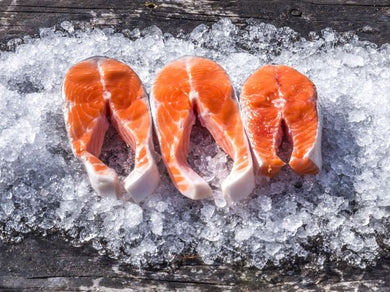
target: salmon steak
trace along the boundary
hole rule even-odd
[[[152,120],[150,114],[147,97],[143,86],[138,76],[130,67],[119,61],[103,57],[92,57],[81,62],[70,68],[65,77],[63,85],[63,94],[65,101],[65,119],[67,131],[70,139],[72,151],[85,165],[92,187],[100,196],[113,196],[122,197],[121,190],[117,173],[102,162],[99,158],[105,134],[111,122],[121,137],[135,152],[135,164],[134,169],[124,181],[124,188],[135,201],[141,201],[157,187],[160,178],[153,154]]]
[[[222,192],[227,202],[236,202],[248,196],[254,188],[254,177],[252,157],[246,136],[234,90],[227,74],[219,65],[208,59],[197,57],[184,57],[167,65],[158,73],[152,87],[150,97],[152,113],[163,159],[173,182],[179,191],[185,196],[192,199],[202,199],[212,196],[212,190],[205,180],[198,175],[189,165],[187,160],[191,129],[196,120],[196,114],[203,127],[207,128],[217,143],[233,160],[233,166],[231,172],[221,185]]]
[[[261,68],[251,75],[244,83],[241,92],[240,101],[245,127],[254,157],[255,167],[260,174],[270,177],[275,176],[286,163],[278,156],[278,150],[285,135],[292,145],[292,151],[288,163],[295,172],[301,175],[319,173],[322,164],[321,151],[321,135],[322,127],[315,86],[306,76],[287,66],[281,65],[268,65]]]

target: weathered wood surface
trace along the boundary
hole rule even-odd
[[[0,243],[1,256],[0,261],[0,291],[20,290],[35,291],[39,290],[52,291],[86,290],[109,291],[113,288],[123,288],[136,291],[151,290],[158,291],[181,290],[185,289],[189,291],[209,290],[216,291],[292,291],[296,290],[315,291],[371,291],[376,287],[380,291],[390,291],[390,259],[380,261],[377,266],[364,271],[357,269],[334,265],[326,266],[324,270],[319,272],[308,266],[281,270],[275,269],[269,269],[263,272],[253,269],[247,269],[229,266],[213,266],[203,265],[196,259],[179,261],[176,265],[170,267],[140,271],[103,256],[99,256],[92,248],[86,245],[81,247],[72,247],[58,236],[51,236],[47,238],[29,237],[19,244],[15,245]]]
[[[4,41],[21,35],[38,33],[39,27],[48,27],[56,25],[65,20],[89,22],[96,26],[103,27],[111,26],[122,29],[140,28],[155,24],[167,32],[177,33],[181,30],[190,31],[197,25],[201,23],[211,23],[222,17],[229,17],[235,24],[243,26],[250,17],[279,26],[288,26],[304,35],[311,31],[319,31],[324,28],[331,27],[339,31],[345,31],[354,30],[363,39],[380,44],[390,41],[390,0],[304,0],[300,1],[280,0],[226,0],[222,1],[210,0],[191,1],[187,0],[163,1],[84,0],[63,0],[59,1],[47,0],[0,0],[0,40]]]
[[[100,256],[89,246],[73,247],[58,236],[43,238],[36,236],[31,236],[19,244],[0,243],[0,291],[73,290],[90,290],[109,291],[113,288],[127,288],[131,290],[169,290],[174,289],[227,291],[249,290],[290,291],[300,289],[315,291],[333,290],[338,291],[364,291],[376,288],[380,291],[390,291],[390,258],[382,259],[376,267],[365,270],[352,269],[344,266],[330,265],[322,272],[318,272],[305,265],[282,271],[277,269],[261,272],[254,269],[246,269],[229,266],[207,266],[196,260],[181,261],[170,267],[140,272],[106,257]],[[209,0],[193,1],[152,1],[88,0],[64,0],[60,1],[46,0],[0,0],[0,44],[5,49],[7,40],[26,35],[36,35],[41,27],[50,27],[66,20],[88,23],[98,27],[111,27],[122,29],[142,28],[154,24],[168,32],[176,34],[181,31],[188,32],[201,23],[211,24],[222,17],[229,17],[236,25],[243,26],[250,17],[279,26],[289,26],[304,35],[311,31],[317,32],[326,27],[331,27],[339,31],[355,31],[361,39],[372,41],[379,45],[390,41],[390,0],[307,0],[299,1],[277,0],[236,0],[214,1]]]

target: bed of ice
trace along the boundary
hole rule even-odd
[[[222,20],[212,26],[200,25],[190,33],[174,37],[155,27],[117,32],[90,28],[75,30],[70,22],[64,22],[56,29],[42,28],[39,38],[27,37],[10,41],[11,50],[0,54],[0,231],[2,240],[19,241],[28,233],[60,232],[75,245],[88,241],[98,252],[138,266],[173,262],[178,256],[198,254],[205,263],[242,263],[262,269],[269,264],[278,265],[301,258],[308,260],[319,267],[328,260],[343,260],[354,266],[364,267],[375,262],[390,246],[390,44],[379,46],[358,40],[354,34],[339,34],[327,28],[320,35],[312,34],[305,39],[289,28],[277,28],[268,24],[252,22],[244,29],[239,29],[228,20]],[[157,71],[166,63],[184,55],[206,56],[216,61],[226,69],[238,91],[245,79],[260,66],[269,63],[290,65],[308,76],[316,84],[324,118],[323,143],[323,169],[319,175],[302,177],[295,174],[286,166],[277,177],[269,181],[258,179],[258,186],[249,200],[227,208],[217,207],[213,200],[191,201],[176,192],[160,160],[162,182],[157,191],[141,204],[100,198],[92,191],[84,168],[72,155],[65,130],[62,109],[61,84],[68,67],[92,55],[103,55],[119,59],[130,65],[139,75],[148,90]],[[198,126],[193,129],[189,161],[214,187],[217,195],[219,183],[228,173],[230,162],[205,130]],[[109,130],[101,158],[124,177],[133,166],[132,153],[111,129]]]

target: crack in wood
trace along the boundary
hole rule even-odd
[[[303,35],[311,31],[319,33],[322,28],[329,27],[339,31],[355,30],[362,39],[381,44],[390,42],[390,1],[312,0],[295,1],[285,0],[240,0],[218,1],[205,0],[193,1],[152,1],[158,5],[154,9],[146,7],[143,0],[128,1],[112,0],[108,5],[106,1],[83,1],[73,0],[51,1],[30,0],[28,4],[11,1],[0,2],[0,45],[4,45],[9,39],[26,35],[36,35],[41,27],[58,26],[64,20],[74,21],[76,25],[86,23],[95,27],[114,27],[119,30],[133,26],[141,29],[151,25],[157,25],[165,32],[175,34],[182,31],[188,32],[201,23],[213,24],[220,18],[228,17],[239,27],[245,26],[249,18],[268,22],[277,26],[289,26]],[[366,289],[378,287],[383,291],[390,290],[390,259],[385,258],[376,267],[366,271],[355,269],[341,269],[332,266],[322,271],[313,271],[309,268],[299,267],[295,271],[267,270],[262,272],[230,266],[185,265],[181,263],[174,269],[147,270],[142,273],[130,267],[119,273],[112,270],[113,266],[118,265],[117,261],[100,256],[90,247],[74,248],[59,237],[41,238],[31,237],[19,244],[11,245],[0,242],[0,291],[36,290],[40,289],[55,290],[76,290],[81,286],[89,285],[91,281],[102,278],[99,285],[106,287],[138,286],[142,288],[163,287],[182,289],[188,285],[218,290],[240,289],[285,290],[292,289],[331,290],[346,291],[352,287]],[[293,9],[298,10],[296,17],[290,13]],[[194,268],[202,273],[191,272]],[[364,29],[365,25],[372,29]]]

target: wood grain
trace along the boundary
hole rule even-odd
[[[100,256],[87,244],[80,247],[74,247],[57,235],[46,237],[35,236],[31,235],[19,244],[12,245],[0,242],[0,291],[43,291],[109,291],[113,288],[125,288],[137,291],[151,290],[160,291],[182,290],[195,291],[204,290],[211,291],[293,291],[297,290],[314,291],[371,291],[375,288],[381,291],[390,291],[390,259],[383,259],[374,267],[363,270],[349,267],[344,264],[325,264],[324,269],[319,271],[307,264],[293,266],[281,268],[270,268],[262,272],[255,269],[236,266],[220,265],[204,265],[197,258],[181,259],[169,267],[151,268],[141,271],[130,266],[121,264],[114,260],[104,256]]]
[[[227,17],[239,26],[245,26],[248,19],[252,18],[279,26],[288,26],[305,35],[312,30],[317,32],[327,27],[331,27],[341,32],[353,30],[364,40],[368,40],[380,44],[390,42],[390,0],[378,1],[358,0],[354,1],[342,0],[309,0],[300,1],[278,0],[227,0],[221,1],[209,0],[191,1],[187,0],[163,1],[121,1],[117,0],[105,1],[100,0],[88,1],[64,0],[60,1],[44,0],[1,0],[0,5],[0,39],[3,43],[9,39],[26,35],[33,35],[38,33],[40,27],[50,27],[58,24],[65,20],[77,21],[83,23],[88,22],[97,27],[113,27],[121,29],[143,28],[154,24],[160,27],[163,31],[176,34],[181,31],[188,32],[201,23],[210,24],[223,17]]]
[[[197,259],[180,259],[171,266],[140,271],[98,254],[88,245],[76,248],[57,235],[45,238],[31,235],[19,244],[9,244],[0,242],[0,291],[72,291],[76,290],[93,291],[109,291],[113,288],[125,288],[136,291],[149,290],[163,291],[178,290],[247,291],[251,290],[272,291],[292,291],[296,290],[319,291],[369,291],[375,288],[379,291],[390,291],[390,256],[385,254],[376,267],[364,270],[354,269],[340,263],[330,263],[325,265],[324,270],[318,271],[303,263],[292,267],[261,271],[235,266],[216,265],[212,266],[203,264]],[[188,32],[201,23],[211,24],[223,17],[229,17],[237,26],[244,27],[251,18],[279,26],[288,26],[305,36],[311,31],[319,32],[328,26],[342,32],[351,30],[357,33],[361,39],[370,41],[379,45],[390,42],[390,0],[306,0],[300,1],[278,0],[227,0],[223,1],[203,0],[192,1],[186,0],[163,1],[75,0],[0,0],[0,48],[7,49],[7,41],[13,38],[39,34],[39,28],[57,26],[64,20],[74,21],[81,26],[86,23],[95,27],[112,27],[118,30],[140,28],[156,24],[165,32],[175,33]]]

